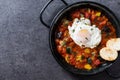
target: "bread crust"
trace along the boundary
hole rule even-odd
[[[120,51],[120,38],[114,38],[109,40],[108,40],[106,44],[106,46],[112,49],[114,49],[118,51]]]

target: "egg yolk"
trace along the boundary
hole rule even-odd
[[[79,42],[84,44],[89,41],[90,41],[91,36],[90,38],[90,32],[86,29],[82,29],[78,32],[77,37],[78,35],[78,40],[81,41]]]

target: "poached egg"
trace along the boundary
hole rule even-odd
[[[69,33],[71,38],[72,38],[75,43],[81,47],[82,47],[85,46],[83,47],[95,48],[98,44],[99,46],[99,44],[101,41],[101,30],[100,29],[95,26],[97,25],[91,25],[91,23],[89,19],[83,17],[79,19],[77,18],[74,19],[72,26],[68,26]]]

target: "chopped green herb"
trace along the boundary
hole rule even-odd
[[[75,30],[75,29],[72,30],[74,34]]]
[[[86,22],[85,25],[88,25]]]
[[[85,37],[86,40],[89,40],[87,39],[89,38]]]
[[[91,32],[93,29],[94,28],[91,28]]]

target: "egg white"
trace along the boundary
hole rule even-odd
[[[83,17],[79,19],[77,18],[75,18],[73,23],[72,26],[68,26],[69,33],[71,38],[72,38],[75,43],[81,47],[84,45],[84,47],[94,48],[95,46],[96,48],[97,44],[98,46],[101,41],[101,30],[98,30],[100,29],[95,26],[97,25],[91,25],[91,23],[89,19]],[[90,35],[90,37],[86,43],[81,42],[78,38],[79,37],[81,37],[77,35],[81,29],[82,30],[85,29],[89,31]]]

